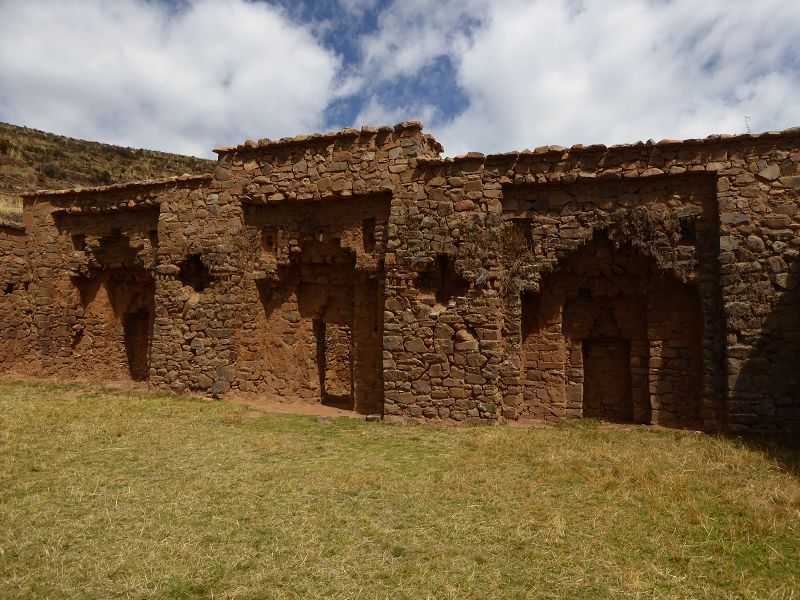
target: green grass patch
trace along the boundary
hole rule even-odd
[[[572,423],[553,428],[396,426],[342,418],[325,425],[308,416],[257,415],[238,405],[154,396],[136,396],[79,386],[0,384],[0,598],[114,598],[796,598],[800,592],[800,489],[796,452],[759,450],[737,441],[690,433]]]

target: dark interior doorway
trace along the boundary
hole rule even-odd
[[[352,334],[349,326],[329,323],[317,319],[314,323],[314,330],[316,341],[316,359],[319,372],[321,403],[326,405],[349,410],[354,410],[352,347]]]
[[[125,345],[130,375],[134,381],[144,381],[148,379],[149,373],[151,318],[151,313],[144,311],[138,311],[123,315],[123,322]]]

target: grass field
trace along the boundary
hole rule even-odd
[[[399,426],[344,418],[323,424],[312,417],[259,414],[237,405],[153,396],[136,396],[79,386],[7,383],[0,385],[0,598],[722,598],[797,598],[800,593],[800,474],[797,451],[758,449],[736,441],[690,433],[614,427],[583,420],[552,428]]]

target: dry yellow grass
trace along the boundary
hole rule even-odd
[[[20,193],[40,189],[59,189],[120,183],[157,178],[186,173],[195,174],[212,172],[215,162],[205,159],[147,150],[128,148],[76,139],[0,122],[0,211],[13,213],[22,211],[17,197]],[[5,206],[12,210],[5,211]]]
[[[0,211],[11,212],[21,212],[21,198],[17,196],[0,193]]]
[[[0,224],[21,224],[22,203],[19,194],[40,189],[59,189],[120,183],[157,178],[186,173],[197,174],[210,172],[215,164],[211,160],[154,151],[128,148],[70,138],[50,133],[0,122]]]
[[[0,223],[18,223],[21,221],[22,207],[22,202],[20,197],[15,195],[0,193]]]
[[[110,598],[796,598],[800,592],[800,485],[797,452],[759,450],[736,441],[697,434],[574,422],[554,428],[392,426],[345,419],[322,424],[309,417],[254,414],[241,406],[153,396],[134,396],[73,386],[7,384],[0,386],[0,598],[60,597]]]

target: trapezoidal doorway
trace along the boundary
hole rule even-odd
[[[583,401],[582,416],[622,422],[632,422],[634,418],[631,370],[631,343],[621,332],[612,309],[606,308],[597,315],[589,335],[582,341],[583,377]]]
[[[562,260],[555,272],[543,279],[539,294],[521,296],[521,364],[523,372],[523,413],[550,420],[583,416],[613,421],[695,428],[699,422],[703,375],[702,350],[703,315],[697,287],[674,279],[649,257],[641,255],[630,245],[615,246],[604,235],[597,235],[591,242]]]

